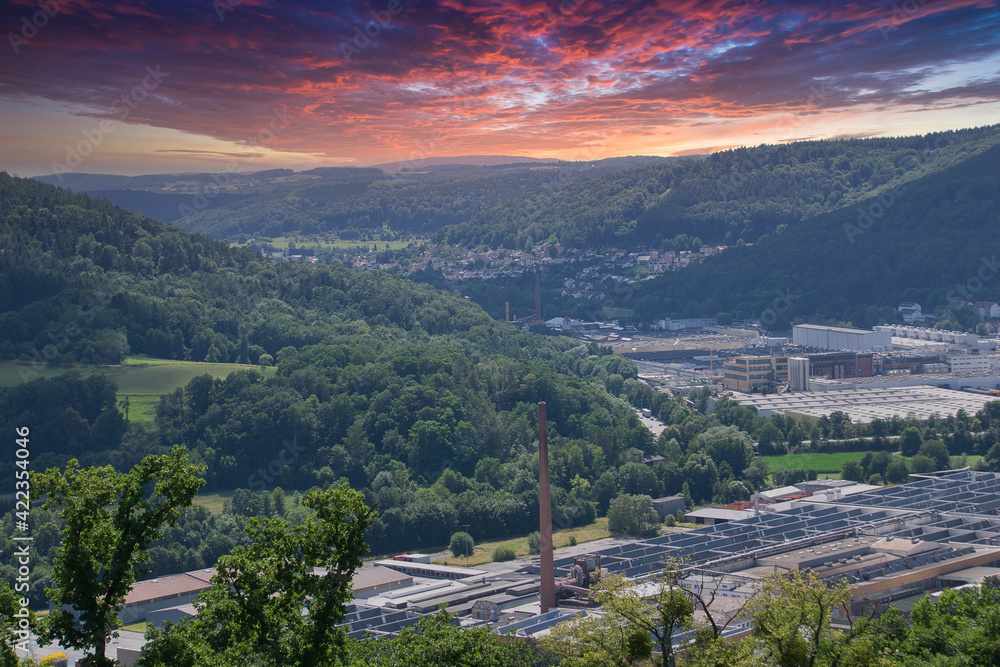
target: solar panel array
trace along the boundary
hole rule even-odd
[[[956,549],[951,547],[944,547],[935,550],[897,559],[889,562],[876,564],[854,570],[843,576],[850,583],[857,583],[877,577],[885,576],[922,566],[955,558],[973,553],[974,549],[970,547]],[[839,574],[835,579],[841,579]]]
[[[348,636],[356,638],[361,638],[368,634],[379,635],[394,635],[404,628],[415,624],[421,616],[405,611],[396,611],[378,607],[356,606],[348,606],[349,611],[339,625],[346,628]]]
[[[828,503],[806,503],[781,512],[765,512],[745,519],[633,542],[596,551],[602,557],[602,570],[634,578],[641,578],[661,571],[665,561],[671,558],[683,560],[690,567],[779,553],[810,544],[819,544],[851,535],[868,534],[1000,546],[1000,474],[964,471],[854,495]],[[555,560],[556,580],[568,576],[573,565],[572,556]],[[532,565],[521,571],[537,573],[537,566]]]
[[[973,553],[973,545],[1000,546],[1000,474],[962,471],[828,501],[800,501],[781,511],[766,511],[746,519],[636,541],[599,550],[602,571],[639,579],[659,573],[668,559],[676,558],[692,569],[731,571],[757,566],[757,560],[819,545],[853,537],[889,537],[940,543],[936,548],[919,553],[888,556],[876,562],[841,556],[817,569],[821,576],[845,577],[853,584]],[[449,602],[453,611],[468,612],[479,599],[495,601],[500,608],[537,596],[538,580],[515,577],[502,580],[468,582],[460,591],[449,589],[413,600],[408,611],[361,606],[349,608],[343,623],[351,637],[392,635],[413,624],[424,614],[433,612],[439,602]],[[498,629],[532,635],[582,612],[557,609]],[[572,556],[554,561],[557,581],[571,575]],[[537,564],[522,568],[521,574],[538,574]]]
[[[569,611],[564,609],[554,609],[545,613],[498,627],[496,631],[501,634],[512,633],[529,636],[550,628],[557,624],[579,616],[586,616],[586,610]]]
[[[1000,493],[997,474],[972,471],[962,471],[932,478],[923,479],[906,484],[853,495],[841,501],[846,504],[914,510],[919,509],[1000,517]]]

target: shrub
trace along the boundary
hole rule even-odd
[[[492,558],[493,562],[503,562],[512,560],[516,558],[516,553],[513,547],[506,545],[498,545],[493,549]]]
[[[466,532],[456,532],[451,536],[450,543],[450,550],[455,557],[468,557],[473,553],[474,547],[474,539]]]
[[[577,538],[574,536],[570,536],[569,539],[569,545],[572,546],[576,546],[577,544]]]
[[[529,554],[535,554],[540,552],[540,533],[536,531],[529,534],[527,538]]]

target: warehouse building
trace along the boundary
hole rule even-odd
[[[793,326],[793,344],[827,350],[838,350],[862,352],[871,351],[889,351],[891,347],[891,340],[892,334],[886,331],[875,331],[838,327],[805,324]]]
[[[978,334],[966,332],[958,332],[920,327],[893,325],[880,325],[875,327],[876,332],[888,334],[892,337],[905,338],[928,341],[946,343],[952,345],[968,347],[978,347],[979,339]]]
[[[836,411],[845,412],[855,423],[867,423],[875,419],[888,420],[895,415],[904,418],[911,416],[923,420],[933,415],[942,416],[955,415],[960,409],[972,415],[982,409],[984,405],[997,397],[930,386],[855,388],[841,386],[841,391],[815,391],[815,385],[824,382],[813,378],[810,382],[813,392],[777,395],[735,394],[732,398],[744,406],[755,406],[763,417],[777,414],[808,417],[815,419],[829,415]]]

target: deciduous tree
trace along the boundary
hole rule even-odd
[[[850,587],[845,580],[833,585],[826,584],[813,572],[794,570],[789,573],[775,573],[765,576],[761,588],[746,605],[745,610],[751,620],[754,638],[759,641],[764,652],[774,664],[785,666],[798,665],[813,667],[821,657],[834,650],[835,636],[831,634],[830,624],[834,611],[850,599]]]
[[[309,667],[342,663],[344,656],[345,634],[338,624],[352,595],[351,584],[354,571],[361,565],[361,557],[367,550],[363,532],[375,517],[375,511],[365,505],[363,495],[343,485],[338,488],[311,491],[301,503],[316,512],[302,524],[293,526],[278,519],[251,520],[246,528],[252,542],[246,547],[237,547],[218,562],[212,588],[196,603],[199,613],[193,621],[150,632],[142,660],[144,666],[175,667],[179,665],[212,667],[249,664]]]
[[[199,476],[204,467],[189,464],[185,450],[176,446],[170,455],[148,456],[129,472],[120,474],[110,466],[82,469],[76,459],[70,460],[64,471],[52,468],[36,476],[34,490],[40,495],[48,495],[43,508],[57,507],[64,522],[62,541],[53,564],[54,587],[46,591],[54,608],[41,627],[39,635],[43,642],[58,641],[61,645],[88,651],[81,665],[111,666],[114,662],[104,656],[107,643],[121,624],[118,614],[137,577],[148,572],[148,550],[151,542],[160,537],[162,527],[176,524],[180,508],[188,505],[204,481]]]

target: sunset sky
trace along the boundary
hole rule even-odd
[[[914,0],[861,3],[741,0],[636,2],[481,0],[332,2],[283,2],[264,0],[191,0],[108,2],[90,0],[7,0],[0,10],[4,39],[0,52],[0,169],[26,177],[65,171],[130,174],[282,167],[360,166],[425,157],[508,155],[584,160],[620,155],[677,155],[800,139],[924,133],[1000,122],[1000,7],[986,0]]]

